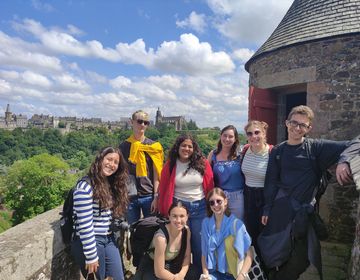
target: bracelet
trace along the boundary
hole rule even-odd
[[[242,272],[240,272],[240,273],[244,278],[245,279],[249,279],[249,277],[248,273],[244,272],[246,273]]]
[[[159,194],[160,193],[154,193],[154,198],[158,198]]]

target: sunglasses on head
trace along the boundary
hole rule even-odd
[[[249,138],[250,137],[254,135],[259,135],[260,134],[260,130],[257,130],[253,132],[250,131],[246,132],[246,134]]]
[[[224,200],[219,199],[215,199],[217,200],[210,200],[209,202],[210,206],[214,206],[215,204],[220,205],[222,205],[223,201]]]
[[[136,120],[138,124],[142,125],[143,124],[146,126],[148,126],[150,123],[151,122],[140,119],[138,119]]]

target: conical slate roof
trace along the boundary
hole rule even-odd
[[[245,69],[248,71],[249,65],[253,59],[262,54],[270,52],[280,48],[304,42],[352,33],[360,32],[360,0],[294,0],[292,5],[276,29],[267,40],[250,59],[245,65]]]

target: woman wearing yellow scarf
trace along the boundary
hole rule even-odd
[[[161,144],[145,137],[145,132],[150,123],[148,114],[141,110],[139,110],[132,114],[131,123],[132,123],[133,133],[127,140],[120,144],[121,151],[129,166],[129,178],[128,187],[130,203],[128,207],[127,215],[127,219],[130,224],[140,219],[142,213],[144,217],[150,216],[152,212],[156,212],[156,198],[154,198],[154,193],[157,193],[161,171],[163,164],[163,150]]]

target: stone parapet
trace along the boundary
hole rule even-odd
[[[49,279],[80,280],[79,269],[74,264],[68,252],[68,250],[62,242],[59,224],[59,213],[62,208],[58,207],[12,228],[0,234],[0,279],[12,280],[27,279],[40,279],[44,280]]]

